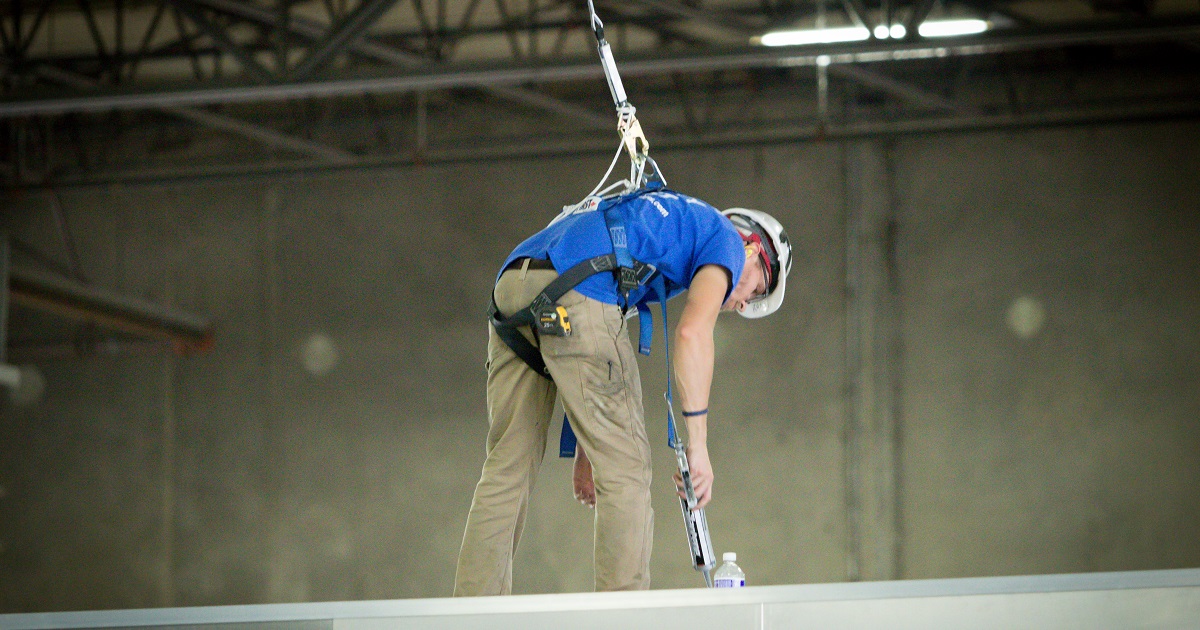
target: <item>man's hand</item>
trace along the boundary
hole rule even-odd
[[[688,466],[695,496],[697,501],[695,509],[704,508],[711,500],[714,477],[706,445],[699,444],[687,446]],[[686,499],[686,494],[680,473],[676,472],[674,477],[678,493],[681,498]]]
[[[574,497],[589,508],[594,508],[596,504],[595,490],[591,465],[581,445],[577,444],[573,473],[573,485]]]

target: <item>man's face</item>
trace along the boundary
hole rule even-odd
[[[749,301],[765,295],[768,290],[765,272],[760,254],[761,246],[757,243],[749,243],[745,245],[746,253],[746,262],[741,278],[722,307],[721,311],[741,311]]]

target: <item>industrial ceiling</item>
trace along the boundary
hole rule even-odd
[[[3,96],[0,100],[0,177],[8,188],[213,176],[293,170],[529,157],[616,149],[615,121],[584,0],[8,0],[0,3]],[[595,6],[642,124],[655,148],[800,141],[862,136],[1187,117],[1200,115],[1200,0],[912,0],[597,0]],[[860,41],[774,47],[761,46],[761,35],[780,29],[860,27],[873,34]],[[924,22],[967,17],[987,20],[987,32],[937,38],[919,33]]]

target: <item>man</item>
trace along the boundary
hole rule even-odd
[[[780,224],[767,214],[738,208],[721,212],[696,199],[657,187],[563,215],[518,246],[503,264],[494,291],[494,312],[489,334],[487,394],[490,426],[485,464],[472,503],[458,561],[454,594],[458,596],[510,594],[513,556],[520,538],[530,495],[543,455],[556,396],[560,396],[578,439],[574,479],[576,497],[596,509],[594,551],[596,591],[649,589],[649,563],[653,533],[650,448],[641,405],[642,394],[636,356],[626,330],[626,310],[687,291],[686,303],[673,334],[672,354],[680,408],[688,429],[687,455],[700,508],[712,498],[713,473],[707,450],[707,409],[714,362],[713,330],[720,311],[736,311],[749,318],[763,317],[780,307],[791,262],[791,247]],[[570,291],[546,299],[564,284],[572,284]]]

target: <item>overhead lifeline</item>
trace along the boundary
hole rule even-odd
[[[693,567],[703,573],[707,587],[713,587],[711,572],[716,565],[704,509],[698,506],[685,447],[676,430],[672,405],[671,386],[672,375],[666,302],[669,295],[665,279],[654,266],[633,260],[626,246],[624,223],[617,206],[624,196],[648,193],[665,186],[666,182],[655,162],[648,155],[650,145],[636,117],[636,109],[628,100],[609,45],[604,37],[603,24],[596,14],[592,0],[587,1],[601,62],[618,117],[617,129],[622,142],[600,183],[580,202],[564,208],[551,224],[578,212],[599,211],[603,213],[607,231],[612,239],[613,253],[583,261],[564,271],[526,308],[506,317],[501,314],[493,301],[489,313],[492,325],[507,345],[540,376],[551,378],[539,351],[516,330],[523,326],[534,325],[540,334],[571,335],[566,312],[557,306],[557,299],[585,278],[597,273],[615,272],[621,307],[630,310],[635,306],[640,320],[639,352],[650,354],[652,322],[646,298],[653,293],[661,304],[667,380],[666,390],[668,443],[675,453],[677,461],[681,509],[685,523]],[[560,457],[573,457],[576,452],[576,439],[568,418],[564,417],[560,446]],[[623,151],[630,159],[630,177],[605,188],[606,183]],[[640,286],[649,288],[648,296],[636,304],[629,304],[630,292]]]
[[[587,0],[591,24],[597,43],[597,49],[601,64],[617,114],[617,129],[621,142],[613,161],[601,182],[588,196],[598,195],[602,197],[623,185],[622,193],[633,192],[643,187],[651,178],[655,178],[665,185],[665,179],[654,160],[649,157],[650,144],[636,116],[636,108],[629,101],[622,82],[609,44],[604,35],[604,25],[596,13],[593,0]],[[630,162],[630,176],[607,189],[601,190],[606,182],[622,151],[628,155]],[[649,174],[646,169],[647,165],[652,170]]]
[[[603,24],[595,11],[593,0],[587,0],[592,27],[596,37],[599,57],[618,116],[617,129],[621,139],[621,145],[602,180],[593,191],[578,204],[564,209],[563,216],[581,208],[598,206],[601,197],[619,186],[623,186],[622,194],[636,191],[648,184],[647,165],[653,170],[649,175],[665,185],[665,179],[654,160],[649,157],[649,143],[636,116],[636,109],[629,101],[620,78],[611,49],[604,36]],[[671,393],[672,370],[670,360],[669,335],[667,331],[666,289],[658,295],[661,302],[667,381],[666,392],[668,443],[675,453],[682,492],[680,503],[688,538],[693,567],[702,572],[707,586],[713,587],[711,572],[716,565],[704,508],[698,508],[685,447],[676,430]],[[606,189],[603,188],[623,149],[630,159],[630,177]]]

